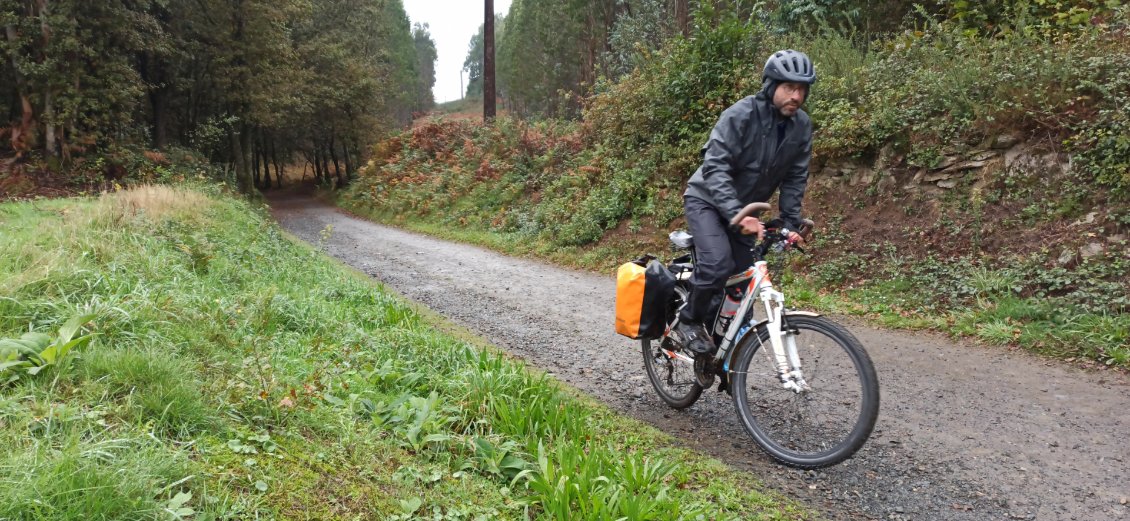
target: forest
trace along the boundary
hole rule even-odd
[[[182,1],[142,0],[5,0],[0,5],[0,56],[0,98],[4,102],[7,125],[0,131],[0,152],[8,169],[62,174],[64,183],[97,183],[106,178],[166,176],[184,164],[222,165],[244,193],[279,182],[281,170],[293,163],[308,166],[313,176],[343,186],[356,171],[373,140],[411,122],[413,115],[433,106],[435,47],[426,26],[411,27],[401,1],[373,0],[204,0]]]

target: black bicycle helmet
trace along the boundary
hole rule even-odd
[[[776,52],[768,58],[763,71],[763,80],[773,80],[777,82],[793,82],[811,85],[815,83],[817,79],[814,66],[808,56],[802,52],[790,49]]]

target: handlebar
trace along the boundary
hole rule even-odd
[[[801,223],[801,229],[797,232],[803,239],[807,240],[811,234],[813,230],[815,225],[813,221],[809,219],[802,219]]]
[[[763,202],[755,202],[747,205],[738,212],[730,222],[731,226],[737,227],[742,219],[771,209],[771,205]],[[794,230],[803,238],[807,241],[814,227],[814,222],[809,219],[801,219],[801,230]]]
[[[746,217],[752,216],[757,213],[770,210],[772,206],[767,203],[761,202],[756,202],[754,203],[750,203],[739,211],[730,222],[731,226],[736,226]]]
[[[787,242],[788,238],[786,234],[780,233],[771,233],[777,230],[767,230],[767,233],[761,245],[754,249],[760,256],[764,256],[774,244],[786,241],[785,248],[794,248],[802,252],[804,251],[800,246]],[[731,226],[737,228],[742,219],[772,209],[770,204],[762,202],[756,202],[747,205],[738,212],[730,222]],[[814,228],[814,222],[809,219],[802,219],[801,222],[800,230],[794,230],[802,239],[807,240],[811,234]]]

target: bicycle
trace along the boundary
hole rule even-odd
[[[763,239],[753,249],[753,266],[727,279],[723,302],[710,328],[718,349],[713,355],[697,355],[679,345],[671,335],[690,289],[690,278],[694,271],[695,255],[691,234],[681,230],[671,233],[670,240],[677,249],[690,251],[667,265],[676,278],[675,292],[667,304],[666,331],[657,341],[642,339],[642,352],[648,377],[662,400],[676,409],[688,408],[698,400],[703,390],[712,386],[716,376],[720,378],[719,389],[730,393],[743,427],[769,456],[781,463],[797,468],[812,469],[835,465],[851,457],[865,443],[874,428],[879,408],[879,382],[871,359],[857,339],[842,326],[818,314],[784,308],[784,295],[773,286],[765,258],[766,254],[794,248],[803,251],[788,241],[789,230],[768,227]],[[744,208],[733,221],[771,209],[767,203],[753,203]],[[812,231],[812,222],[806,220],[800,235],[806,236]],[[755,306],[758,301],[763,304],[764,317],[756,319]],[[766,353],[767,363],[754,363],[757,353]]]

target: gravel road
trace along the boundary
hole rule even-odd
[[[685,440],[688,445],[761,477],[765,484],[835,519],[950,520],[1034,519],[1039,520],[1130,520],[1130,377],[1113,372],[1088,372],[1020,353],[952,341],[934,334],[880,330],[855,320],[839,318],[866,346],[878,369],[883,403],[874,435],[855,457],[837,467],[816,471],[799,471],[780,466],[761,453],[738,424],[729,395],[708,390],[697,404],[685,411],[671,410],[656,397],[645,375],[637,343],[612,332],[615,283],[612,275],[573,271],[542,262],[508,257],[476,247],[442,241],[361,220],[301,194],[279,194],[271,198],[272,212],[282,227],[307,242],[318,243],[326,226],[333,226],[326,252],[378,280],[395,291],[438,312],[618,410]]]

